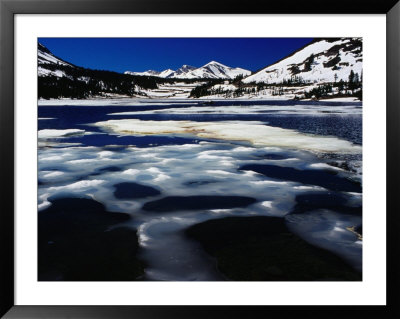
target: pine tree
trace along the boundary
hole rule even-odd
[[[351,70],[349,75],[348,82],[348,89],[352,91],[352,93],[355,88],[356,87],[355,82],[355,75],[353,70]]]
[[[348,81],[349,83],[353,83],[354,81],[354,77],[355,75],[353,70],[351,70],[349,76]]]
[[[341,79],[338,83],[338,87],[339,95],[344,89],[344,81]]]
[[[356,83],[358,85],[360,81],[359,82],[359,77],[358,73],[355,73],[354,78],[354,83]]]

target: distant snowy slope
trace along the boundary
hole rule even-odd
[[[189,65],[184,65],[176,71],[169,69],[159,72],[151,70],[143,72],[138,72],[126,71],[125,74],[136,75],[151,75],[160,77],[165,78],[188,79],[208,78],[211,79],[232,79],[239,75],[247,76],[251,74],[251,71],[240,68],[234,68],[227,66],[215,61],[212,61],[201,67],[197,68]]]
[[[153,70],[149,70],[142,72],[125,71],[124,74],[140,76],[154,76],[163,78],[167,78],[171,77],[171,75],[175,73],[175,71],[170,69],[167,69],[161,72]]]
[[[123,72],[126,74],[130,75],[147,76],[159,76],[160,72],[152,70],[148,70],[143,72],[137,72],[129,71]]]
[[[158,76],[163,78],[167,78],[171,77],[172,73],[173,75],[175,71],[170,69],[166,69],[168,70],[165,70],[161,72],[160,73]]]
[[[272,84],[279,83],[295,78],[314,83],[331,82],[342,80],[347,81],[352,69],[360,78],[362,74],[362,40],[359,38],[343,38],[341,39],[316,39],[310,44],[281,60],[271,65],[244,79],[243,83],[262,82]]]

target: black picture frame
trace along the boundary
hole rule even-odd
[[[2,188],[0,195],[0,314],[6,318],[197,318],[255,318],[260,317],[269,318],[359,318],[368,315],[374,318],[400,318],[399,295],[399,261],[397,247],[399,240],[399,205],[396,197],[398,192],[396,184],[399,176],[398,164],[400,159],[398,140],[400,133],[400,90],[399,86],[400,28],[400,3],[395,0],[335,0],[332,5],[320,0],[294,1],[266,1],[262,2],[251,0],[245,2],[233,1],[204,0],[196,2],[180,0],[73,0],[0,0],[0,175]],[[386,134],[387,158],[386,167],[387,189],[387,306],[218,306],[26,306],[14,305],[14,120],[14,15],[19,14],[40,14],[116,14],[120,13],[129,14],[272,14],[385,14],[387,19],[387,103]]]

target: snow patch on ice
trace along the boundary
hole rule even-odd
[[[304,134],[294,130],[286,129],[264,125],[259,122],[204,122],[182,121],[144,121],[136,119],[123,119],[121,120],[112,120],[94,123],[94,125],[108,131],[123,135],[144,135],[177,134],[188,134],[197,136],[203,138],[220,139],[234,141],[246,141],[258,146],[273,146],[321,152],[361,153],[361,146],[353,144],[345,140],[334,137]]]
[[[98,186],[104,183],[104,180],[82,180],[84,181],[79,181],[74,183],[62,186],[58,186],[50,187],[49,190],[80,190]]]
[[[46,129],[42,130],[38,130],[38,138],[41,139],[61,138],[66,137],[83,135],[85,132],[85,130],[77,129],[66,129],[62,130],[56,129]]]
[[[51,171],[53,172],[49,172],[43,175],[44,178],[51,178],[58,177],[64,175],[64,173],[59,171]]]

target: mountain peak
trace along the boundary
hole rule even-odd
[[[51,51],[46,47],[39,42],[38,43],[38,50],[46,53],[51,54]]]
[[[244,79],[243,83],[262,82],[270,84],[282,83],[285,81],[296,81],[306,83],[315,83],[334,82],[342,80],[347,81],[351,72],[357,73],[361,78],[362,70],[362,38],[318,38],[301,48],[295,51],[284,58],[267,66],[259,71]]]
[[[182,67],[175,71],[175,75],[178,75],[185,74],[198,68],[188,65],[184,64],[186,65],[182,65]]]
[[[49,49],[42,44],[38,42],[38,63],[41,64],[48,64],[61,65],[75,67],[74,65],[65,61],[60,58],[55,56]]]
[[[217,65],[225,67],[227,67],[227,66],[219,62],[213,60],[211,61],[205,65],[203,66],[213,65]]]

